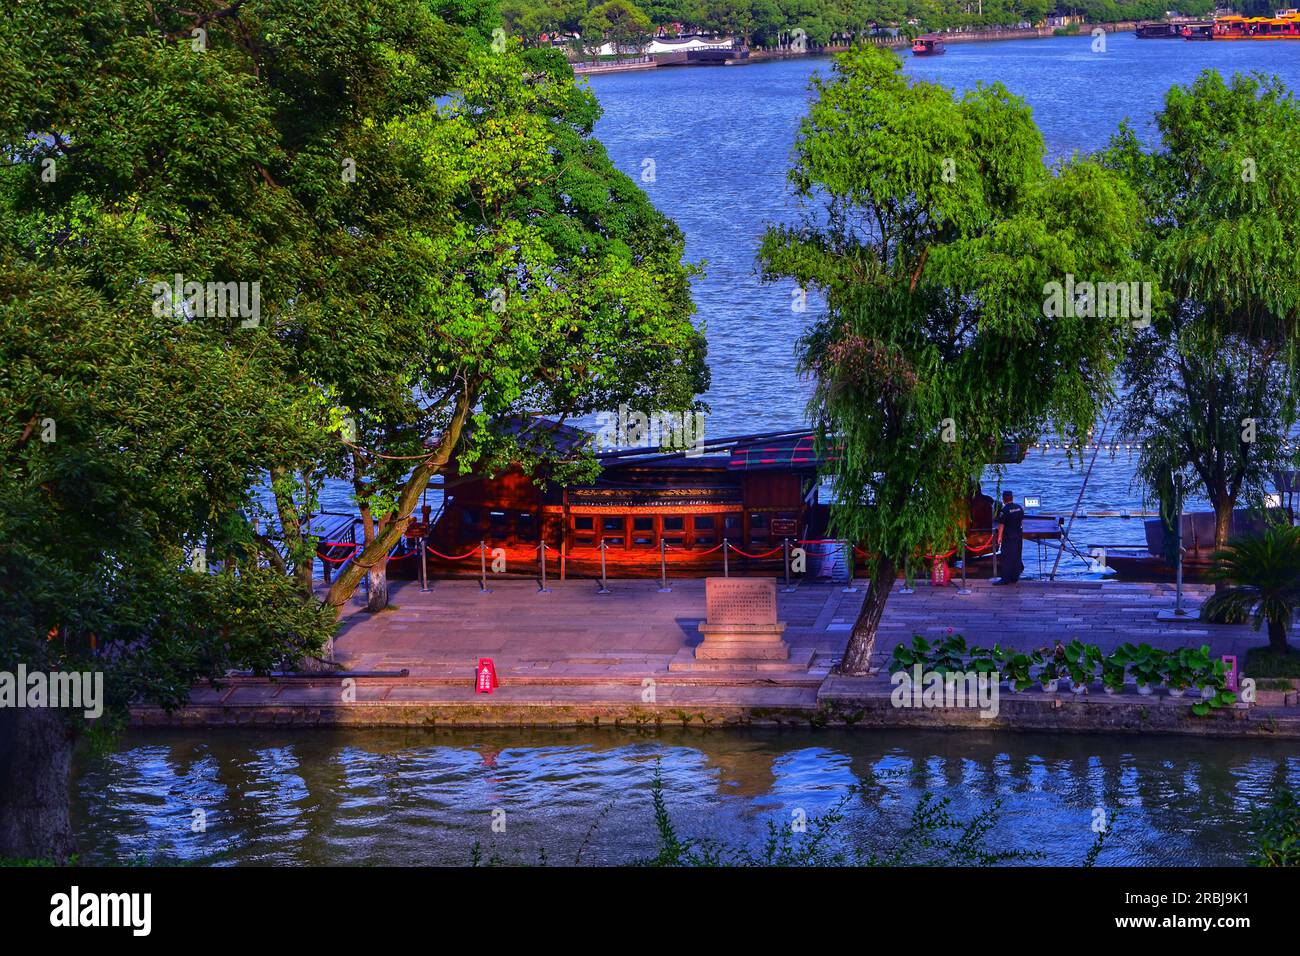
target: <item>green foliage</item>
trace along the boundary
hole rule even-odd
[[[1251,861],[1252,865],[1268,867],[1291,867],[1300,866],[1300,803],[1294,791],[1284,787],[1276,793],[1270,805],[1256,812],[1254,822],[1254,854]]]
[[[1270,637],[1270,647],[1276,655],[1287,651],[1287,628],[1300,602],[1300,527],[1275,526],[1258,535],[1249,535],[1232,539],[1228,547],[1214,554],[1215,565],[1211,572],[1214,579],[1229,586],[1218,589],[1201,608],[1207,620],[1242,619],[1249,617],[1256,631],[1267,623]]]
[[[827,443],[835,444],[833,533],[861,543],[876,556],[872,576],[890,577],[911,553],[942,551],[958,542],[969,487],[1001,442],[1033,435],[1049,420],[1064,437],[1085,434],[1110,389],[1110,375],[1122,351],[1127,324],[1121,317],[1049,316],[1043,302],[1048,284],[1074,277],[1123,281],[1140,275],[1129,254],[1138,209],[1119,177],[1088,161],[1071,161],[1052,171],[1043,162],[1044,144],[1026,105],[999,85],[982,86],[959,97],[936,84],[910,81],[892,52],[863,47],[836,58],[832,77],[813,79],[814,103],[800,130],[790,181],[808,210],[802,225],[769,229],[759,250],[764,277],[818,290],[827,306],[800,342],[800,365],[816,382],[809,412]]]
[[[1228,515],[1240,499],[1261,506],[1269,474],[1285,458],[1284,442],[1300,410],[1295,397],[1300,356],[1296,349],[1300,286],[1293,253],[1300,241],[1300,185],[1288,170],[1300,145],[1300,109],[1278,78],[1236,75],[1227,84],[1216,71],[1206,70],[1189,87],[1172,86],[1157,119],[1161,143],[1144,149],[1131,127],[1122,126],[1104,161],[1125,176],[1142,199],[1146,222],[1140,234],[1141,256],[1156,271],[1162,295],[1150,326],[1136,333],[1121,372],[1126,394],[1119,428],[1147,436],[1137,471],[1151,493],[1169,512],[1177,489],[1200,492],[1219,513],[1217,546],[1226,545]]]
[[[639,53],[650,40],[652,27],[649,19],[641,9],[627,0],[609,0],[594,7],[582,18],[581,27],[582,37],[588,49],[594,51],[605,42],[613,44],[616,58],[626,53]]]

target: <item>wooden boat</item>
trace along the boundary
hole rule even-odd
[[[936,36],[920,36],[913,41],[912,48],[913,56],[935,56],[942,55],[947,51],[943,40]]]
[[[504,573],[536,577],[545,561],[548,576],[601,577],[652,577],[661,574],[695,576],[720,572],[770,575],[784,570],[786,548],[805,547],[809,574],[831,573],[831,565],[845,563],[844,544],[828,541],[829,506],[819,500],[820,472],[832,458],[817,454],[811,431],[799,430],[716,439],[686,450],[639,448],[597,453],[601,473],[590,483],[560,484],[543,480],[516,465],[494,474],[475,472],[449,481],[444,487],[444,504],[435,517],[427,511],[409,528],[400,555],[414,554],[423,537],[430,576],[476,576],[504,560]],[[967,548],[972,556],[992,551],[993,500],[977,493],[968,501]],[[546,431],[549,443],[559,452],[578,452],[595,438],[590,433],[538,418],[527,427]],[[1009,443],[990,450],[991,462],[1014,462],[1024,459],[1025,445]],[[391,561],[388,574],[396,579],[418,576],[418,558]],[[337,559],[348,548],[326,553]],[[1039,529],[1060,536],[1058,527]],[[854,548],[860,562],[867,552]]]
[[[1140,23],[1136,26],[1135,33],[1137,38],[1144,39],[1177,39],[1181,34],[1176,24],[1166,21]]]
[[[1177,566],[1166,558],[1166,539],[1164,526],[1159,518],[1145,521],[1146,548],[1135,547],[1132,551],[1118,551],[1111,547],[1106,548],[1105,565],[1115,569],[1119,578],[1149,581],[1175,581]],[[1213,564],[1211,556],[1215,550],[1215,514],[1211,511],[1185,513],[1181,519],[1184,581],[1206,581]],[[1289,511],[1279,508],[1269,517],[1248,509],[1234,509],[1230,535],[1260,534],[1271,520],[1287,520]]]
[[[1214,39],[1214,23],[1208,22],[1197,22],[1184,24],[1181,30],[1182,37],[1186,40],[1201,41],[1209,41]]]

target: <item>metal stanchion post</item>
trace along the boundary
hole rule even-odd
[[[666,542],[661,538],[660,543],[661,584],[659,591],[661,593],[669,593],[672,589],[668,586],[666,576]]]
[[[900,588],[899,593],[905,595],[909,595],[914,593],[914,589],[910,585],[910,555],[905,556],[904,571],[904,583],[902,588]]]
[[[724,577],[729,577],[729,562],[728,558],[729,546],[728,540],[724,537],[722,544],[722,549],[724,564]]]
[[[605,542],[602,537],[599,548],[601,569],[599,585],[597,593],[602,594],[610,593],[610,589],[607,587],[606,574]]]
[[[783,538],[783,557],[784,571],[785,591],[789,592],[792,590],[790,578],[790,555],[789,538]]]
[[[962,567],[962,572],[961,585],[957,592],[960,595],[967,595],[972,593],[967,584],[967,573],[966,568],[967,560],[966,543],[964,533],[961,543]]]
[[[540,580],[539,593],[548,593],[552,590],[547,586],[546,571],[546,555],[547,545],[543,540],[539,547],[539,558],[541,575]]]
[[[486,583],[486,550],[485,543],[481,539],[480,544],[480,593],[490,593]]]
[[[419,552],[420,562],[420,569],[421,591],[425,592],[429,591],[427,577],[427,566],[426,539],[421,536]]]

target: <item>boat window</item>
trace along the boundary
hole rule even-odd
[[[664,537],[663,540],[666,546],[671,547],[682,547],[684,543],[684,538],[680,537]]]
[[[768,516],[764,513],[751,513],[750,518],[750,524],[752,529],[763,528],[767,527]]]
[[[494,529],[501,529],[507,526],[507,514],[503,511],[489,511],[489,518],[490,526]]]
[[[714,542],[714,535],[696,535],[694,540],[696,545],[701,546],[711,546]]]
[[[575,546],[590,547],[595,546],[595,539],[591,536],[575,537]]]
[[[740,530],[742,523],[740,515],[734,514],[728,514],[724,516],[724,529],[730,531],[736,531]]]
[[[684,517],[680,516],[666,516],[662,519],[664,531],[681,531],[685,529]]]
[[[477,526],[481,520],[477,509],[469,508],[464,508],[462,513],[464,524],[468,526]]]
[[[624,530],[625,524],[624,518],[620,516],[608,516],[603,519],[602,526],[605,531],[620,531]]]
[[[522,533],[532,533],[534,529],[533,524],[533,515],[529,512],[519,512],[517,519],[517,529]]]
[[[634,535],[632,540],[634,546],[643,547],[648,547],[654,544],[654,535]]]
[[[700,515],[693,518],[693,525],[696,530],[713,530],[715,526],[715,520],[713,515]]]
[[[607,547],[622,547],[625,543],[625,538],[622,536],[605,536],[603,540]]]
[[[654,518],[650,516],[641,516],[633,518],[633,531],[653,531],[654,527]]]
[[[573,520],[575,530],[594,530],[594,517],[589,516],[575,516]]]

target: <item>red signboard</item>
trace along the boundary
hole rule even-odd
[[[935,586],[949,586],[951,578],[951,570],[944,559],[936,558],[933,563],[932,570],[932,584]]]
[[[494,664],[492,658],[479,658],[476,673],[476,693],[492,693],[499,685],[499,681],[495,672]]]

